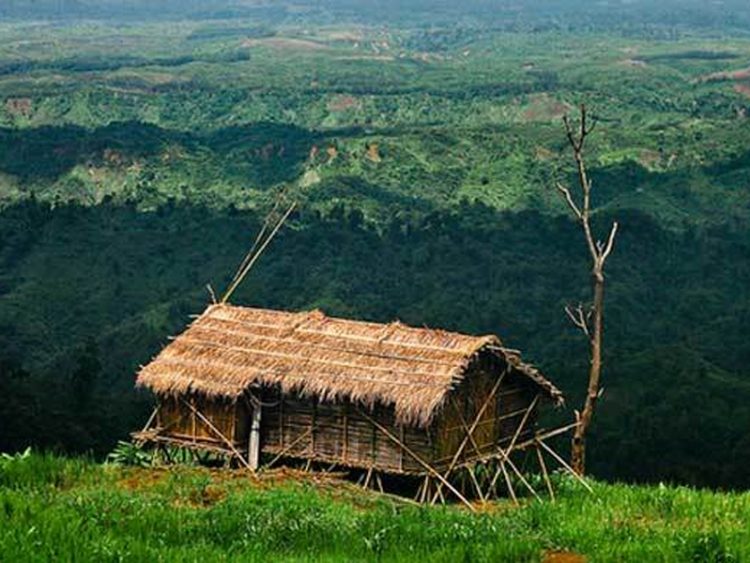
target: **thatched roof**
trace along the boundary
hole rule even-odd
[[[378,402],[394,405],[397,419],[400,423],[423,426],[428,424],[451,390],[462,380],[471,361],[480,353],[498,354],[533,381],[554,402],[562,402],[562,394],[535,369],[522,363],[518,355],[504,349],[496,336],[477,337],[438,330],[409,327],[399,322],[384,324],[329,318],[319,311],[294,313],[217,304],[211,306],[139,373],[136,383],[162,395],[180,395],[194,392],[214,397],[237,398],[253,385],[279,385],[283,392],[294,392],[327,400],[346,399],[371,406]]]

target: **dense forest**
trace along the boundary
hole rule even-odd
[[[557,179],[573,178],[560,117],[585,100],[598,119],[590,156],[601,226],[616,218],[623,228],[608,270],[604,393],[591,438],[590,471],[603,478],[734,487],[750,487],[750,349],[745,332],[750,323],[750,154],[747,147],[750,100],[750,48],[747,6],[689,4],[648,14],[622,2],[622,19],[594,8],[582,21],[575,1],[559,12],[521,1],[509,12],[484,2],[471,2],[460,25],[443,24],[455,3],[447,3],[427,21],[416,4],[396,27],[383,24],[391,3],[373,3],[365,10],[340,0],[304,10],[247,3],[196,3],[184,20],[145,20],[137,9],[118,23],[107,20],[123,10],[104,2],[32,3],[19,0],[3,7],[15,23],[0,23],[0,397],[0,452],[36,448],[103,455],[146,419],[151,398],[133,389],[134,372],[211,300],[206,286],[223,290],[281,188],[300,201],[299,209],[232,301],[236,303],[286,309],[320,308],[333,315],[496,334],[538,366],[567,393],[569,409],[551,416],[570,417],[585,389],[585,343],[565,318],[563,306],[587,298],[588,272],[579,232],[553,188]]]

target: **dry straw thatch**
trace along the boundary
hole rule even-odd
[[[370,408],[376,403],[394,406],[397,421],[401,424],[427,426],[450,392],[461,382],[471,362],[481,353],[499,354],[517,370],[530,378],[556,403],[562,400],[562,394],[535,369],[521,362],[519,356],[504,349],[496,336],[475,337],[439,330],[409,327],[399,322],[384,324],[331,318],[318,311],[296,313],[214,304],[195,320],[187,330],[161,351],[151,363],[141,369],[136,384],[148,388],[160,395],[182,395],[197,393],[211,397],[238,398],[252,386],[280,386],[282,392],[316,397],[323,401],[347,400],[360,403]]]

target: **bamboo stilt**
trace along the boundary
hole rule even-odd
[[[373,468],[371,465],[368,469],[363,486],[366,489],[368,489],[373,472]]]
[[[421,494],[418,501],[420,504],[424,504],[427,498],[429,491],[431,479],[429,476],[425,476]]]
[[[581,483],[589,492],[593,493],[594,491],[586,481],[577,473],[573,469],[570,465],[566,462],[553,450],[542,441],[538,439],[538,442],[555,460]]]
[[[500,464],[500,468],[504,477],[508,491],[514,503],[517,505],[519,504],[518,500],[513,487],[509,476],[505,467],[505,462],[501,460]]]
[[[546,464],[543,458],[543,455],[540,448],[537,446],[536,451],[537,455],[539,464],[542,471],[543,477],[550,496],[551,501],[554,502],[555,498],[554,490],[548,473]]]
[[[477,494],[482,502],[486,500],[484,495],[481,489],[481,487],[475,475],[472,467],[468,467],[467,470],[469,474],[471,480],[475,488]]]
[[[380,473],[376,473],[375,475],[376,479],[376,483],[380,492],[380,493],[384,493],[384,489]]]
[[[509,457],[505,460],[522,483],[529,491],[536,498],[541,501],[541,499],[537,493],[510,459]]]

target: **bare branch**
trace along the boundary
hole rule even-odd
[[[581,104],[580,109],[581,118],[580,119],[580,133],[581,147],[583,144],[583,140],[585,139],[587,130],[587,110],[585,104]]]
[[[210,295],[213,304],[216,304],[217,302],[216,296],[213,288],[210,283],[206,285],[206,288]]]
[[[582,214],[580,210],[574,201],[571,193],[569,189],[560,183],[558,182],[556,186],[561,193],[564,197],[568,205],[574,213],[579,220],[582,219]]]
[[[563,115],[563,120],[568,140],[571,146],[575,152],[578,152],[578,146],[569,117],[567,115]]]
[[[592,122],[591,126],[586,129],[586,136],[590,135],[595,129],[599,122],[595,117]]]
[[[588,323],[591,313],[586,314],[583,310],[583,306],[579,304],[575,309],[571,308],[569,305],[565,307],[565,312],[574,325],[580,329],[587,337],[590,337],[590,333]]]
[[[602,266],[612,251],[614,247],[615,238],[618,230],[619,226],[618,222],[614,222],[611,229],[606,246],[601,254],[601,260]]]

